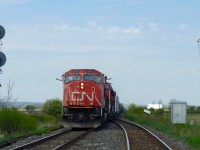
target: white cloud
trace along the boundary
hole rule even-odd
[[[97,26],[97,22],[93,21],[88,21],[88,26],[92,28],[96,28]]]
[[[189,25],[185,24],[180,24],[179,26],[178,24],[178,29],[182,31],[188,30],[190,27]]]
[[[57,26],[59,25],[54,25],[53,28],[54,30],[58,30],[62,31],[63,30],[67,30],[69,27],[69,25],[65,24],[60,24],[62,25]]]
[[[141,33],[141,30],[139,28],[129,27],[130,28],[125,28],[123,32],[129,34],[137,34]]]
[[[0,6],[7,5],[14,5],[23,4],[28,2],[31,0],[0,0]]]
[[[88,22],[89,26],[67,25],[69,24],[63,23],[50,25],[44,24],[36,24],[26,25],[24,24],[7,26],[7,36],[4,40],[8,40],[6,47],[12,51],[15,50],[22,51],[26,50],[27,51],[48,51],[50,52],[55,51],[59,52],[66,51],[70,51],[75,48],[78,52],[87,52],[92,51],[97,49],[97,45],[100,46],[100,50],[104,45],[111,45],[116,42],[120,41],[121,44],[124,44],[129,41],[135,36],[139,36],[142,30],[138,28],[132,27],[123,28],[119,26],[110,26],[106,27],[106,26],[99,25],[95,22]]]
[[[119,33],[121,31],[120,27],[116,26],[111,26],[113,27],[108,27],[106,28],[106,32],[111,33]]]
[[[159,29],[159,28],[158,24],[154,23],[148,23],[149,28],[153,31],[158,31]]]
[[[142,31],[140,28],[132,27],[123,28],[118,26],[112,26],[110,27],[106,27],[104,31],[105,33],[108,32],[106,33],[117,34],[131,34],[134,35],[132,34],[137,35],[143,32]]]

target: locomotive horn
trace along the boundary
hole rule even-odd
[[[4,65],[6,62],[6,57],[4,53],[2,52],[0,52],[0,67]]]
[[[0,25],[0,39],[2,39],[5,35],[5,31],[4,27]]]

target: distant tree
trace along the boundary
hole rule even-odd
[[[7,85],[6,94],[2,99],[0,96],[0,109],[6,108],[13,107],[13,103],[16,102],[17,98],[14,98],[13,95],[14,88],[15,84],[15,82],[11,80],[10,79]]]
[[[132,103],[132,105],[131,103],[128,107],[128,111],[130,112],[134,112],[135,108],[136,110],[136,105]]]
[[[188,108],[190,112],[194,112],[195,110],[195,106],[189,106]]]
[[[45,102],[42,107],[42,111],[47,114],[54,115],[52,116],[57,116],[61,114],[62,106],[62,101],[60,99],[56,98],[54,99],[50,99]]]
[[[200,106],[197,106],[197,111],[196,109],[197,113],[200,113]]]
[[[134,104],[132,104],[128,106],[128,111],[129,113],[142,114],[144,113],[144,109],[146,108],[142,107],[139,107]]]
[[[34,112],[36,107],[32,105],[27,105],[25,108],[28,113],[33,113]]]
[[[164,109],[163,108],[161,109],[156,110],[155,109],[154,114],[158,116],[158,115],[162,115],[164,113]]]

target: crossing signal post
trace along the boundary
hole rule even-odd
[[[5,35],[5,31],[4,27],[0,25],[0,67],[1,67],[6,63],[6,56],[2,51],[2,46],[3,44],[1,40]],[[1,68],[0,69],[0,74],[2,72]]]

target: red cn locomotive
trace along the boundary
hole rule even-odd
[[[62,77],[63,79],[64,92],[63,101],[62,119],[64,127],[83,128],[92,128],[100,126],[107,118],[109,113],[111,109],[111,101],[112,99],[116,99],[112,96],[116,96],[116,94],[111,94],[111,100],[110,99],[106,93],[106,81],[107,77],[102,73],[94,69],[73,69],[64,73]]]

